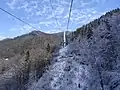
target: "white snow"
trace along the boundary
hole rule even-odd
[[[59,54],[60,55],[54,58],[57,58],[57,62],[56,62],[52,65],[51,65],[49,70],[43,75],[37,83],[37,84],[32,86],[30,90],[57,90],[80,90],[84,89],[85,86],[86,88],[86,82],[87,76],[89,73],[88,74],[86,66],[82,65],[79,64],[81,63],[76,62],[74,57],[78,57],[73,54],[71,55],[73,56],[69,57],[70,51],[70,47],[68,46],[62,49],[60,49]],[[49,79],[52,78],[52,80]]]
[[[8,59],[10,58],[5,58],[6,61],[10,60]]]

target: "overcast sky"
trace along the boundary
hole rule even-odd
[[[59,32],[65,30],[66,30],[70,3],[71,0],[52,0],[53,10],[51,8],[50,1],[48,0],[0,0],[0,7],[12,13],[40,30],[44,32],[50,33]],[[74,30],[84,24],[88,23],[93,20],[99,17],[105,13],[105,12],[109,11],[118,7],[120,7],[120,0],[74,0],[73,3],[72,14],[69,27],[69,30]],[[27,33],[34,30],[34,29],[27,25],[19,21],[2,11],[0,11],[0,39],[11,37],[13,37]],[[58,21],[58,25],[56,22],[55,17],[56,17]]]

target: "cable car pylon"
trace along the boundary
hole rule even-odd
[[[63,40],[63,47],[67,46],[66,45],[66,31],[64,31]]]
[[[69,15],[67,25],[67,32],[69,28],[69,26],[71,15],[73,3],[73,0],[71,0],[70,4]],[[67,45],[66,40],[67,40],[66,37],[66,31],[64,31],[63,40],[63,45],[64,43],[63,47],[65,47]]]

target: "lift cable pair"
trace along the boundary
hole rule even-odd
[[[64,29],[63,41],[64,39],[64,48],[66,46],[66,30],[67,30],[68,32],[69,26],[71,15],[73,3],[73,0],[71,0],[70,8],[69,11],[69,15],[67,24],[67,28],[65,31]],[[21,19],[15,15],[2,8],[0,8],[0,10],[1,10],[6,13],[20,21],[26,24],[36,30],[40,30],[38,29],[32,25],[25,21]],[[52,6],[52,2],[53,1],[49,0],[50,2],[51,9],[54,11],[53,4]],[[55,14],[54,15],[56,22],[56,24],[59,26],[58,20]]]
[[[67,46],[66,45],[66,31],[67,30],[68,32],[69,26],[71,15],[73,3],[73,0],[71,0],[70,5],[69,14],[68,19],[67,26],[66,30],[65,30],[64,29],[63,40],[63,47]],[[56,19],[56,24],[59,26],[58,20],[54,12],[55,21]],[[49,0],[50,2],[50,6],[51,4],[52,11],[54,11],[53,4],[52,6],[52,2],[53,1]]]

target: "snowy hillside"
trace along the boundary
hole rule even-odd
[[[79,64],[83,62],[79,62],[79,57],[80,59],[79,55],[77,55],[74,53],[72,51],[69,47],[68,45],[67,47],[60,50],[59,54],[60,55],[54,58],[56,62],[52,65],[50,66],[50,70],[46,72],[43,76],[38,82],[35,86],[34,86],[29,90],[47,90],[45,89],[50,90],[79,90],[81,88],[85,88],[87,83],[88,82],[86,82],[89,75],[87,74],[89,74],[88,70],[88,66],[86,65]]]
[[[94,26],[87,30],[91,30],[93,32],[80,32],[74,41],[66,47],[60,50],[59,54],[58,56],[53,58],[55,62],[51,65],[48,71],[40,78],[38,82],[33,85],[29,90],[120,90],[120,10],[116,11],[109,15],[104,16],[99,19],[99,23],[96,27]],[[88,26],[86,25],[87,28],[89,28],[89,24]]]

